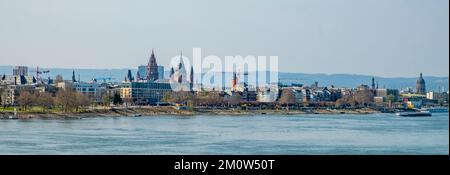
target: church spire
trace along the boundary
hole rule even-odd
[[[75,71],[73,69],[72,80],[73,83],[77,82],[75,75]]]
[[[141,81],[141,76],[139,72],[140,71],[137,71],[136,80],[136,81],[140,82],[138,81]]]
[[[182,64],[184,64],[183,60],[182,51],[180,51],[180,61],[178,69],[181,70],[184,65]]]
[[[375,89],[375,79],[376,78],[372,77],[372,81],[371,88],[374,89]]]
[[[170,77],[172,77],[173,76],[175,72],[173,67],[171,67],[170,72]]]

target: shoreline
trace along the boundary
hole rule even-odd
[[[145,107],[141,108],[122,108],[100,109],[94,109],[82,112],[73,112],[69,113],[59,112],[19,112],[16,119],[77,119],[95,117],[133,117],[140,116],[138,117],[167,116],[191,116],[208,115],[215,116],[213,115],[222,116],[246,116],[265,115],[269,116],[290,115],[310,115],[319,114],[317,115],[326,114],[332,115],[355,114],[369,114],[380,113],[380,111],[365,108],[363,109],[314,109],[309,111],[293,110],[252,110],[215,109],[201,110],[178,110],[171,107]],[[11,112],[0,112],[0,119],[9,119],[9,116],[15,115]]]

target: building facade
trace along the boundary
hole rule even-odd
[[[132,82],[131,85],[131,96],[134,103],[137,104],[143,105],[156,103],[161,101],[166,94],[172,91],[170,83],[165,83],[145,82]]]
[[[16,92],[14,88],[12,88],[9,86],[0,86],[0,93],[1,105],[11,105],[15,103]]]
[[[81,93],[86,96],[90,99],[97,103],[101,103],[102,102],[102,98],[106,91],[106,88],[101,86],[97,83],[89,83],[75,82],[74,84],[73,82],[72,88],[76,91]]]
[[[138,70],[136,76],[136,81],[139,81],[146,80],[147,70],[147,66],[145,65],[140,65],[139,67],[138,65]]]
[[[160,79],[160,80],[165,78],[164,75],[164,66],[158,66],[158,79]]]
[[[26,66],[15,66],[13,69],[13,75],[18,76],[28,76],[28,67]]]
[[[426,98],[430,100],[438,100],[447,101],[448,99],[447,100],[448,94],[446,93],[432,92],[428,92],[427,94],[426,92]]]
[[[132,97],[132,93],[131,82],[125,82],[127,83],[123,83],[119,86],[120,90],[120,97],[123,99],[131,99]]]

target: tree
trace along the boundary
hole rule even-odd
[[[115,92],[113,96],[113,101],[114,105],[122,104],[123,102],[122,98],[121,98],[119,93],[117,92]]]
[[[20,91],[19,97],[17,99],[19,105],[25,108],[24,109],[26,112],[29,106],[30,107],[35,102],[35,98],[34,97],[30,92],[26,91],[22,91],[21,93]]]
[[[283,89],[281,95],[280,100],[279,98],[278,103],[283,104],[281,105],[286,105],[286,107],[289,107],[289,105],[294,104],[295,104],[296,100],[295,95],[292,90],[293,89]]]
[[[335,107],[339,108],[343,108],[351,106],[352,107],[354,107],[356,105],[356,101],[350,96],[344,96],[342,97],[335,102]]]
[[[74,91],[72,88],[66,88],[58,91],[56,95],[56,104],[61,106],[62,107],[64,112],[69,112],[74,110],[74,108],[76,112],[79,112],[80,107],[85,107],[90,105],[91,101],[90,99],[83,94],[79,92]]]
[[[186,104],[189,100],[193,100],[194,99],[194,95],[190,92],[186,91],[180,91],[178,92],[172,92],[166,93],[163,99],[163,101],[171,103]]]
[[[224,106],[226,105],[226,101],[220,93],[215,91],[210,91],[212,92],[206,92],[195,97],[194,100],[195,104],[201,105],[212,106],[220,106],[218,105]]]
[[[132,105],[134,102],[132,98],[123,98],[123,102],[125,103],[126,107],[128,107],[128,105]]]
[[[45,92],[41,92],[43,93],[36,93],[37,105],[41,106],[43,108],[43,112],[44,112],[50,108],[53,107],[54,103],[54,99],[51,93]]]
[[[360,91],[356,91],[356,92],[353,99],[360,105],[365,106],[366,106],[370,105],[373,101],[374,94],[369,90],[358,90]]]
[[[59,90],[56,94],[56,104],[60,106],[61,106],[64,112],[68,112],[74,109],[77,104],[76,103],[76,92],[71,88],[64,88],[66,89]]]
[[[76,93],[76,111],[79,112],[79,108],[83,108],[90,105],[91,101],[90,99],[83,94],[81,93]]]
[[[1,87],[0,88],[0,104],[3,105],[3,94],[5,90]]]
[[[110,106],[111,99],[110,95],[106,94],[104,94],[102,98],[102,103],[104,107],[109,106]]]
[[[235,106],[240,104],[242,97],[239,93],[234,93],[236,94],[232,94],[234,95],[230,97],[226,100],[229,106]]]

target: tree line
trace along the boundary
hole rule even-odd
[[[296,97],[292,89],[283,89],[280,93],[278,100],[270,104],[272,105],[279,106],[286,106],[288,109],[290,105],[317,106],[329,106],[338,108],[355,107],[366,107],[372,105],[373,101],[374,93],[369,90],[356,91],[354,94],[350,95],[343,96],[335,101],[317,102],[307,102],[299,101]],[[191,93],[193,92],[180,91],[182,92],[175,92],[167,93],[163,99],[164,102],[174,103],[187,105],[190,104],[189,106],[226,106],[230,107],[237,106],[241,105],[241,103],[250,103],[241,100],[242,96],[238,93],[226,97],[218,91]],[[257,105],[261,105],[261,103],[254,103]]]
[[[47,112],[50,109],[54,108],[58,108],[64,112],[71,112],[75,111],[78,112],[91,104],[92,100],[87,97],[83,94],[79,92],[77,92],[71,88],[59,89],[56,93],[45,92],[31,91],[23,90],[19,92],[19,95],[16,100],[18,105],[25,111],[29,111],[33,106],[37,106],[42,107],[43,112]]]

